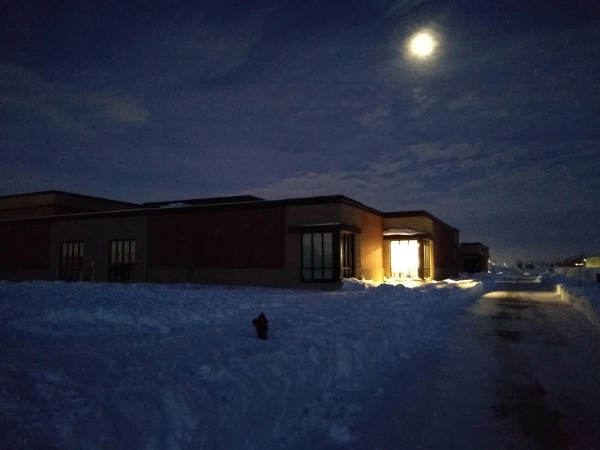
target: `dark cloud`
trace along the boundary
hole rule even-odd
[[[46,189],[61,189],[134,201],[247,193],[272,198],[342,193],[384,210],[426,209],[462,230],[463,239],[487,242],[498,255],[553,257],[578,253],[585,242],[597,250],[599,243],[590,238],[600,186],[597,150],[600,139],[600,18],[594,1],[523,2],[503,0],[497,2],[417,0],[359,2],[213,1],[82,1],[60,4],[30,0],[21,2],[0,1],[2,43],[0,47],[0,194]],[[434,59],[419,62],[407,57],[405,44],[410,34],[426,26],[440,42]],[[571,220],[579,212],[583,221]]]

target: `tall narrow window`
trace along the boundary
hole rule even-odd
[[[83,259],[84,243],[79,241],[77,242],[62,242],[61,247],[61,253],[59,275],[59,280],[72,281],[83,280]]]
[[[333,262],[333,233],[327,232],[325,233],[306,233],[302,234],[302,281],[332,281],[334,277]]]
[[[109,275],[109,281],[131,281],[134,279],[136,246],[135,240],[112,240],[110,244]]]
[[[341,232],[341,274],[342,278],[351,278],[355,276],[355,235],[351,233],[345,232]]]
[[[423,279],[431,278],[431,243],[427,240],[423,240]]]

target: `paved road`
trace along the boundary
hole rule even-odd
[[[561,303],[550,287],[521,281],[501,284],[502,290],[485,295],[461,317],[444,350],[432,360],[432,355],[424,355],[409,369],[401,369],[391,377],[383,388],[384,395],[374,397],[352,429],[353,436],[361,436],[352,443],[337,447],[347,449],[485,449],[600,450],[600,332],[580,313],[567,304]]]

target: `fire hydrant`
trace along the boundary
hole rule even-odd
[[[253,319],[252,323],[255,328],[257,333],[257,337],[260,339],[267,340],[268,328],[268,321],[263,312],[257,318]]]

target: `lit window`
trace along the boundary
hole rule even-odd
[[[403,279],[412,278],[419,278],[419,251],[420,245],[417,240],[402,240],[398,241],[394,240],[390,242],[391,272],[391,277]]]

